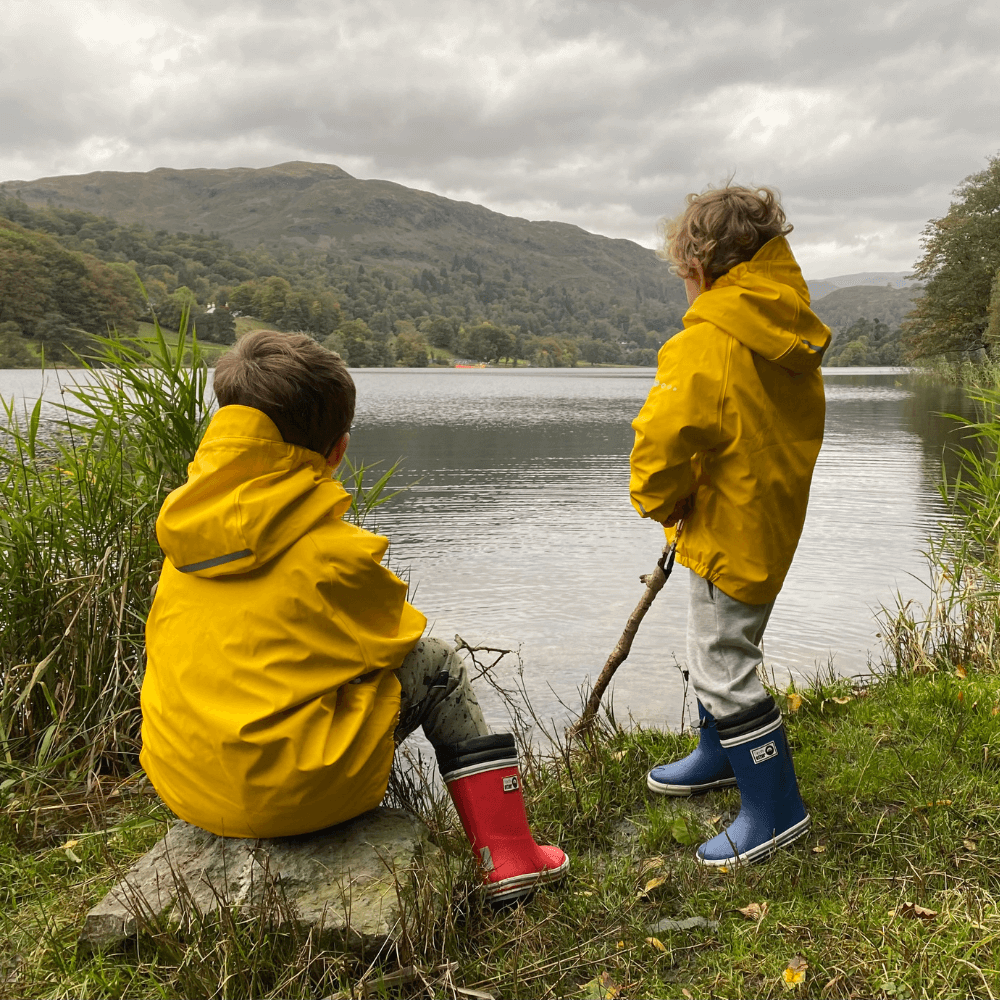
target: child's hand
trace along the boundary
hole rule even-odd
[[[695,494],[691,494],[676,503],[668,518],[663,522],[666,527],[672,527],[679,521],[687,518],[694,507]]]

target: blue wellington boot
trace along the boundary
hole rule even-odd
[[[647,786],[652,792],[673,796],[687,796],[717,788],[736,784],[736,778],[725,752],[721,745],[714,718],[698,700],[700,737],[698,746],[690,755],[673,763],[657,766],[650,771],[647,778]]]
[[[756,862],[767,858],[776,850],[791,843],[808,832],[811,820],[801,800],[780,711],[771,696],[745,711],[717,719],[718,737],[732,767],[741,795],[741,810],[734,823],[697,849],[697,860],[707,866],[717,866]]]

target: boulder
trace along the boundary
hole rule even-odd
[[[118,945],[161,918],[181,926],[200,916],[210,916],[222,907],[268,907],[277,924],[292,922],[358,952],[381,947],[399,934],[407,918],[427,923],[444,910],[449,881],[441,850],[430,839],[428,828],[412,814],[396,809],[379,808],[338,826],[299,837],[255,840],[218,837],[181,821],[177,823],[86,916],[78,942],[86,949],[101,950]]]

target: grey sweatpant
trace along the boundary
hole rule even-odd
[[[441,640],[427,637],[418,641],[396,672],[402,688],[400,717],[395,732],[396,745],[421,726],[432,746],[449,745],[490,733],[470,683],[464,661],[453,648]]]
[[[690,590],[687,641],[687,655],[690,681],[702,705],[717,719],[744,710],[765,699],[767,695],[757,674],[757,665],[762,662],[761,642],[774,602],[757,605],[747,604],[729,597],[712,584],[692,572],[690,576]]]

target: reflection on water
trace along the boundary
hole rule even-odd
[[[409,570],[416,604],[426,613],[435,635],[521,649],[527,689],[541,715],[565,718],[563,705],[578,706],[577,686],[599,671],[643,589],[638,576],[652,568],[662,546],[662,531],[635,515],[628,500],[628,456],[633,438],[630,425],[652,382],[652,369],[574,370],[393,370],[357,370],[358,408],[350,451],[355,461],[390,463],[403,458],[400,480],[414,485],[380,512],[379,527],[392,537],[393,567]],[[920,550],[946,511],[937,489],[942,460],[953,473],[956,460],[944,448],[956,435],[940,411],[972,414],[960,389],[923,383],[910,373],[846,369],[825,371],[828,401],[827,434],[815,474],[805,532],[766,636],[767,665],[778,680],[809,677],[832,660],[836,671],[861,672],[879,651],[872,611],[901,595],[922,599],[926,569]],[[686,617],[687,571],[680,566],[647,615],[628,660],[615,677],[614,700],[618,714],[653,724],[678,724]],[[0,372],[0,394],[38,396],[38,372]],[[492,722],[503,724],[498,708],[487,703]],[[58,399],[58,387],[49,382],[46,395]]]
[[[356,372],[360,401],[351,453],[364,461],[404,459],[404,479],[417,481],[382,518],[381,527],[394,538],[393,559],[410,570],[418,604],[429,616],[437,634],[521,648],[528,689],[546,712],[559,715],[560,701],[576,706],[578,684],[601,669],[642,589],[638,576],[652,567],[663,541],[658,528],[636,517],[628,501],[628,455],[632,441],[631,422],[652,382],[651,370],[547,371]],[[840,673],[862,672],[879,650],[873,611],[900,595],[921,598],[926,571],[921,549],[945,512],[936,484],[951,424],[934,412],[967,410],[960,389],[922,383],[909,373],[853,370],[825,372],[828,390],[827,434],[814,479],[809,513],[800,549],[769,626],[766,647],[768,668],[780,679],[809,677],[831,660]],[[615,707],[645,722],[677,722],[680,715],[680,664],[684,661],[687,581],[682,568],[655,602],[615,683]]]

